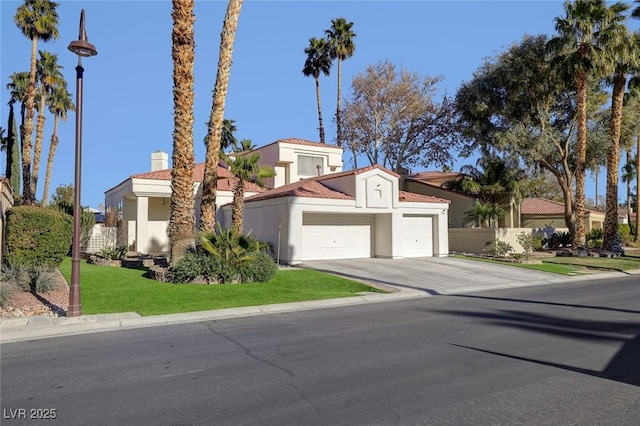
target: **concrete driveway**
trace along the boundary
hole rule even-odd
[[[430,257],[428,258],[394,259],[381,259],[377,258],[361,259],[307,261],[300,266],[332,273],[355,279],[391,286],[404,291],[421,291],[434,295],[512,287],[518,287],[559,283],[569,281],[570,277],[509,266],[451,257],[439,258]]]

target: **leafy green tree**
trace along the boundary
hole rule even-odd
[[[598,78],[603,76],[605,69],[603,62],[603,45],[624,19],[621,11],[625,7],[623,3],[616,3],[609,8],[604,0],[577,0],[564,2],[565,17],[555,17],[555,28],[558,34],[548,43],[549,50],[553,56],[553,63],[558,73],[574,82],[576,91],[576,120],[577,128],[575,158],[575,214],[576,218],[573,247],[586,247],[585,225],[585,181],[587,141],[587,123],[588,89],[590,77]]]
[[[354,55],[356,47],[354,40],[356,36],[352,29],[354,22],[349,22],[343,17],[339,17],[331,20],[331,28],[325,31],[329,45],[330,56],[332,60],[337,59],[338,66],[337,77],[337,94],[336,123],[337,128],[336,139],[337,146],[342,146],[341,119],[341,88],[342,66],[342,61],[349,58]]]
[[[555,178],[562,194],[565,225],[573,235],[575,228],[574,201],[573,190],[576,166],[575,101],[573,85],[554,70],[547,58],[547,37],[543,35],[523,37],[519,44],[515,44],[493,58],[489,58],[473,75],[472,79],[462,85],[456,94],[456,104],[461,130],[467,143],[461,153],[466,156],[478,151],[484,156],[500,154],[504,158],[519,157],[528,168],[544,170]],[[589,119],[595,121],[595,113],[600,110],[606,99],[599,88],[597,79],[590,79],[588,87],[590,95],[587,112]],[[596,138],[590,138],[590,143],[596,143]]]
[[[26,114],[23,128],[21,132],[22,163],[23,193],[23,204],[35,204],[35,193],[32,193],[31,176],[31,155],[33,132],[33,124],[35,112],[36,90],[36,69],[38,41],[48,42],[59,37],[58,24],[58,15],[56,9],[59,4],[49,0],[24,0],[23,4],[17,8],[14,20],[16,25],[26,37],[32,41],[30,68],[27,93],[25,102]]]
[[[10,109],[9,111],[7,137],[3,137],[3,148],[6,152],[6,162],[5,175],[9,182],[13,192],[14,198],[18,201],[20,193],[20,164],[19,140],[17,130],[17,125],[14,113],[14,102],[10,101],[9,104]]]
[[[325,133],[322,115],[320,88],[320,82],[319,78],[321,73],[328,77],[330,73],[332,59],[330,53],[329,44],[326,39],[313,37],[309,39],[309,46],[305,48],[304,53],[307,55],[302,72],[306,77],[313,76],[315,81],[316,97],[318,113],[320,142],[325,144]]]
[[[58,210],[73,216],[74,204],[74,190],[71,184],[64,184],[58,186],[52,196],[51,203],[49,207],[55,210]],[[80,245],[85,245],[91,236],[93,228],[95,224],[95,216],[93,212],[86,207],[81,208],[80,226],[81,230]]]

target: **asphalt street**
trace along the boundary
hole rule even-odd
[[[2,424],[129,425],[386,425],[390,424],[467,425],[632,425],[640,418],[640,289],[637,276],[461,294],[279,314],[107,332],[3,344],[1,348],[1,392]],[[41,418],[54,412],[55,421]]]

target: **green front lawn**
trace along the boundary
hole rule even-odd
[[[253,283],[221,285],[173,284],[159,282],[146,278],[146,269],[133,269],[91,265],[81,260],[80,269],[80,281],[83,312],[87,314],[96,314],[136,312],[142,315],[155,315],[248,306],[355,296],[364,292],[382,292],[380,290],[343,278],[316,271],[301,269],[279,270],[273,279],[265,283]],[[70,283],[71,267],[71,259],[66,257],[59,269]]]

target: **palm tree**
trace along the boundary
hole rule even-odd
[[[172,164],[171,179],[171,203],[169,229],[171,262],[174,265],[181,259],[189,248],[195,247],[195,222],[193,189],[194,185],[193,170],[195,166],[195,159],[193,137],[194,85],[195,42],[194,35],[195,16],[194,11],[194,0],[172,0],[172,16],[173,22],[172,39],[174,122]]]
[[[564,2],[565,18],[556,17],[554,21],[558,35],[549,41],[548,46],[549,50],[553,56],[552,63],[561,74],[575,81],[576,87],[576,110],[577,133],[575,166],[576,194],[575,203],[576,225],[573,240],[573,247],[580,248],[586,246],[585,219],[585,186],[587,131],[587,102],[589,76],[600,77],[602,73],[602,66],[600,61],[603,55],[601,47],[602,41],[607,39],[612,28],[617,28],[624,16],[614,14],[621,7],[622,3],[617,3],[608,8],[605,0],[576,0]]]
[[[470,224],[474,227],[479,227],[483,228],[494,227],[497,225],[497,219],[505,216],[505,211],[500,207],[493,203],[476,200],[473,204],[464,214],[463,219],[465,224]]]
[[[636,1],[634,2],[639,4],[633,11],[631,16],[634,18],[636,18],[640,19],[640,0],[634,0]]]
[[[237,127],[235,125],[235,120],[229,119],[224,119],[223,124],[221,137],[220,150],[224,151],[231,147],[233,147],[237,144],[237,140],[233,134],[237,131]],[[207,146],[209,138],[209,133],[204,138],[205,146]],[[210,122],[207,123],[207,130],[210,126]]]
[[[45,51],[39,51],[40,56],[37,62],[36,69],[37,80],[39,84],[36,98],[38,101],[36,108],[38,115],[36,126],[36,134],[31,175],[31,188],[30,193],[35,197],[37,189],[42,148],[42,144],[44,137],[44,129],[46,118],[46,106],[50,95],[58,85],[67,85],[60,70],[62,68],[57,61],[57,54],[53,54]]]
[[[54,118],[54,124],[50,142],[45,177],[42,201],[42,205],[46,207],[48,200],[48,195],[50,186],[52,167],[56,149],[59,142],[58,133],[58,128],[59,120],[67,121],[67,111],[75,111],[75,107],[72,100],[71,94],[68,92],[66,82],[55,87],[48,99],[48,108]]]
[[[336,141],[338,146],[342,146],[341,127],[341,71],[342,61],[352,56],[355,52],[355,46],[354,39],[356,35],[351,29],[353,26],[353,22],[348,22],[344,17],[339,17],[331,20],[332,25],[330,29],[325,31],[329,43],[330,53],[330,58],[338,60],[337,86],[336,130],[337,128]]]
[[[259,164],[260,152],[253,152],[235,155],[231,157],[221,151],[220,156],[228,164],[230,173],[236,178],[232,191],[233,192],[232,213],[232,226],[238,233],[242,233],[243,229],[244,189],[246,183],[250,182],[264,188],[264,179],[275,176],[275,173],[272,167]],[[251,141],[245,139],[250,145]]]
[[[35,195],[31,190],[31,153],[36,94],[36,65],[38,40],[45,42],[59,37],[58,26],[58,16],[56,8],[59,4],[49,0],[25,0],[23,4],[17,8],[14,20],[17,26],[32,43],[31,58],[26,103],[26,114],[23,131],[21,133],[23,188],[23,203],[32,205],[35,201]]]
[[[607,153],[607,182],[603,245],[605,250],[618,252],[622,250],[618,228],[618,179],[620,143],[623,118],[623,108],[628,75],[640,68],[640,36],[636,34],[630,35],[626,26],[620,25],[608,41],[606,52],[609,53],[607,64],[613,69],[613,76],[609,79],[613,86],[610,125],[611,145]],[[625,9],[620,8],[620,14],[629,7],[625,5]]]
[[[225,104],[229,81],[234,41],[243,0],[229,0],[223,24],[219,54],[218,66],[215,85],[213,93],[213,99],[207,136],[204,176],[203,175],[202,190],[200,228],[204,230],[214,231],[215,227],[217,172],[221,142]]]
[[[324,38],[320,39],[314,37],[309,39],[309,46],[304,51],[307,55],[302,72],[306,77],[313,76],[315,80],[319,127],[320,142],[325,144],[325,134],[322,116],[320,88],[320,82],[319,77],[322,72],[326,77],[330,75],[331,64],[332,60],[330,54],[328,41]]]

